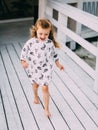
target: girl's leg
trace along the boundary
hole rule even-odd
[[[43,95],[44,105],[45,109],[45,113],[47,117],[50,117],[51,115],[49,111],[49,93],[48,86],[44,86],[42,87]]]
[[[38,90],[39,85],[35,83],[35,84],[32,85],[33,90],[34,94],[34,102],[35,104],[39,104],[39,103]]]

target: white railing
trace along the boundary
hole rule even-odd
[[[98,32],[98,17],[95,16],[85,12],[77,8],[73,7],[69,5],[64,2],[64,3],[59,0],[47,0],[46,5],[44,9],[44,13],[43,16],[46,17],[51,20],[54,25],[57,29],[57,39],[61,42],[63,47],[62,48],[77,64],[81,66],[81,68],[85,70],[94,80],[95,81],[94,85],[94,89],[97,94],[98,92],[98,46],[95,46],[91,44],[81,36],[81,24],[86,26],[92,30],[96,32]],[[87,63],[82,60],[70,49],[65,45],[67,38],[68,37],[79,44],[84,48],[94,55],[96,58],[96,68],[95,70],[90,67]],[[72,31],[71,29],[67,28],[68,20],[68,18],[70,18],[76,21],[76,32]],[[58,19],[53,18],[53,10],[56,10],[58,13]]]
[[[98,0],[92,0],[94,1],[88,0],[90,1],[86,0],[83,0],[83,10],[92,14],[96,16],[98,16]]]

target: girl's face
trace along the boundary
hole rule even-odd
[[[44,28],[38,27],[37,34],[37,38],[42,41],[45,41],[49,36],[50,32],[50,28],[42,29]]]

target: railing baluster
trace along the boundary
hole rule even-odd
[[[96,61],[96,65],[95,76],[94,89],[97,94],[98,92],[98,40],[97,43],[97,52]]]
[[[95,1],[91,2],[85,2],[87,1],[83,2],[83,10],[92,14],[98,16],[98,2]]]

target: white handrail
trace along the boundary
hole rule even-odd
[[[60,12],[66,16],[67,16],[86,26],[97,32],[98,32],[98,17],[97,17],[93,15],[88,13],[76,8],[64,3],[65,4],[58,2],[57,2],[53,0],[48,0],[48,1],[47,5],[51,7],[52,7]]]

